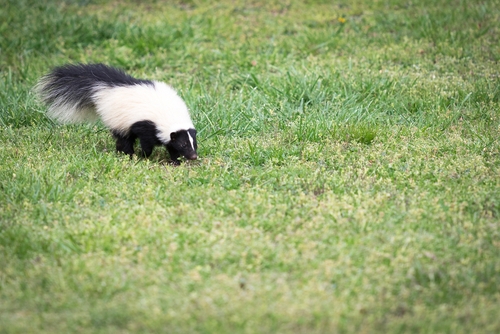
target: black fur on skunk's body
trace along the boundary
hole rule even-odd
[[[170,86],[162,82],[138,79],[132,77],[118,69],[101,64],[77,64],[57,67],[39,81],[36,90],[42,101],[49,106],[47,114],[52,118],[64,123],[75,123],[100,119],[111,131],[116,140],[116,150],[130,155],[134,154],[134,142],[139,139],[143,156],[149,157],[155,146],[161,145],[165,146],[174,164],[179,164],[178,158],[182,156],[190,160],[197,159],[197,151],[196,132],[185,103]]]

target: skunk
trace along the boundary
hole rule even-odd
[[[63,123],[75,123],[87,121],[95,121],[100,118],[109,129],[116,140],[116,150],[133,156],[134,144],[138,137],[142,150],[141,155],[149,158],[155,146],[161,145],[165,146],[174,164],[180,164],[178,158],[182,156],[190,160],[197,160],[197,151],[196,132],[186,105],[173,88],[162,82],[139,79],[134,78],[121,70],[102,64],[70,64],[54,68],[50,73],[40,79],[35,89],[42,102],[48,105],[47,116]]]

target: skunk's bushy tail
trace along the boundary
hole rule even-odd
[[[36,93],[44,103],[48,105],[48,116],[63,123],[74,123],[88,121],[94,121],[98,119],[96,112],[96,100],[94,96],[96,92],[118,86],[129,86],[141,84],[154,85],[152,81],[146,80],[136,79],[128,75],[121,70],[101,64],[70,64],[54,68],[50,73],[40,79],[35,88]]]

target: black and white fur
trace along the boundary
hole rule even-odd
[[[132,77],[121,70],[101,64],[71,64],[55,68],[38,82],[36,90],[42,101],[48,105],[48,116],[63,123],[75,123],[100,119],[111,131],[116,140],[116,150],[130,155],[134,154],[134,142],[139,139],[143,156],[149,157],[155,146],[161,145],[165,146],[174,164],[179,164],[178,158],[182,156],[190,160],[197,159],[197,152],[196,131],[185,103],[170,86],[162,82],[138,79]]]

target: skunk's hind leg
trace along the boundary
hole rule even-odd
[[[125,136],[113,131],[112,133],[114,138],[116,139],[116,149],[118,152],[122,152],[131,156],[134,154],[134,145],[136,138],[137,137],[131,134]]]

